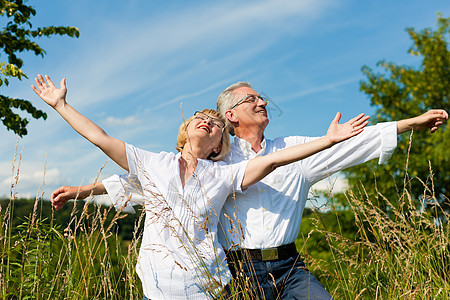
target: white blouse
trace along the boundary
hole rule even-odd
[[[131,206],[140,203],[144,205],[145,213],[145,225],[137,266],[137,272],[142,282],[144,294],[151,299],[211,299],[211,292],[221,291],[231,278],[223,249],[217,240],[219,215],[227,196],[234,191],[241,192],[241,185],[247,162],[230,165],[225,163],[199,159],[195,172],[187,181],[183,189],[180,177],[179,162],[181,155],[167,152],[154,153],[139,149],[127,144],[126,149],[130,176],[114,176],[102,181],[116,208],[130,210]]]

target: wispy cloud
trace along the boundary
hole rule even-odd
[[[319,86],[313,87],[311,87],[283,97],[283,102],[302,97],[322,92],[336,89],[343,86],[357,82],[360,80],[360,77],[353,77],[355,78],[350,78],[335,82]]]
[[[103,120],[102,123],[106,124],[108,126],[125,126],[136,125],[142,123],[142,120],[139,119],[135,116],[130,116],[122,118],[114,117],[110,116]]]
[[[335,6],[336,2],[327,0],[317,1],[308,0],[300,1],[272,1],[232,2],[216,2],[196,8],[186,6],[176,11],[166,12],[150,18],[137,18],[133,20],[115,20],[102,26],[103,31],[89,31],[85,40],[94,42],[96,46],[83,49],[78,53],[78,59],[65,65],[71,70],[69,83],[74,87],[72,94],[81,106],[108,99],[124,97],[138,91],[148,89],[170,73],[172,83],[177,81],[177,77],[191,73],[190,80],[195,79],[198,69],[185,65],[192,59],[209,61],[212,56],[221,53],[234,56],[236,62],[242,61],[239,57],[248,57],[248,51],[261,51],[261,47],[270,47],[272,43],[288,30],[302,31],[307,29],[313,21],[330,8]],[[263,39],[256,34],[262,31],[266,32]],[[125,83],[124,77],[133,78]],[[215,72],[212,68],[206,72]],[[64,69],[57,72],[64,73]],[[180,69],[184,72],[175,71]]]
[[[154,110],[157,110],[164,107],[171,105],[175,103],[183,103],[183,101],[185,101],[195,97],[198,97],[210,91],[215,90],[229,82],[229,78],[228,80],[221,81],[207,87],[194,92],[193,93],[180,95],[170,100],[164,102],[155,107],[154,106]],[[209,101],[213,104],[215,99],[210,99],[214,101]]]

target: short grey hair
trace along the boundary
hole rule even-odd
[[[235,102],[239,100],[234,92],[234,90],[235,90],[242,87],[247,87],[252,88],[252,85],[248,82],[242,81],[233,84],[228,87],[218,96],[217,103],[217,110],[221,115],[225,117],[227,124],[226,125],[228,129],[230,134],[234,136],[235,135],[234,130],[232,124],[225,116],[225,112],[231,108],[235,103]]]

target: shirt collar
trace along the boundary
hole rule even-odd
[[[245,155],[249,155],[251,153],[255,154],[255,156],[259,156],[264,155],[266,148],[266,140],[264,136],[261,144],[262,149],[257,153],[255,153],[252,149],[252,148],[251,144],[247,141],[236,136],[234,136],[233,146],[239,148]]]

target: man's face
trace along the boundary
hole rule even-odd
[[[263,131],[270,121],[268,120],[266,107],[267,103],[263,99],[259,99],[255,101],[245,101],[245,100],[241,102],[233,108],[233,113],[237,118],[241,129],[258,127]],[[247,87],[240,87],[233,91],[236,96],[236,101],[246,97],[246,95],[253,95],[260,96],[254,89]]]

